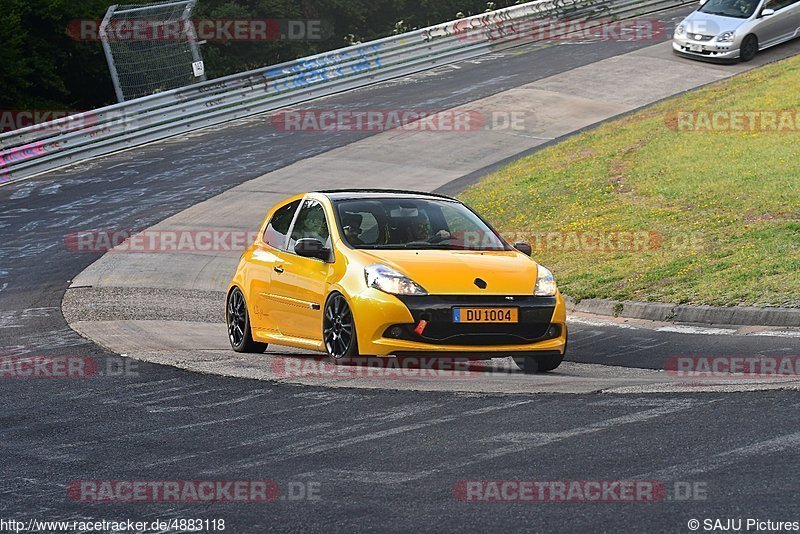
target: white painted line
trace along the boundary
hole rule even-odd
[[[796,331],[767,331],[763,332],[759,332],[748,334],[754,336],[775,337],[783,337],[800,338],[800,332]]]
[[[771,454],[789,449],[796,449],[800,443],[800,432],[798,432],[759,442],[746,446],[719,453],[710,457],[702,457],[683,464],[674,465],[652,473],[643,474],[633,478],[648,477],[661,480],[674,480],[723,468],[731,464],[740,463],[744,459],[754,456],[767,457]]]
[[[434,475],[443,471],[462,470],[469,466],[508,455],[518,455],[525,451],[545,446],[551,446],[556,443],[575,437],[591,434],[625,425],[639,423],[693,408],[697,403],[688,399],[687,401],[666,401],[662,406],[625,415],[559,432],[547,433],[527,432],[520,432],[500,434],[483,442],[492,443],[504,442],[504,445],[493,446],[484,452],[475,454],[464,460],[443,463],[433,469],[421,471],[416,478],[422,478]]]
[[[736,335],[738,330],[734,329],[724,328],[702,327],[679,325],[674,325],[672,326],[668,326],[656,328],[655,331],[697,335]]]
[[[584,317],[579,317],[568,315],[567,323],[596,327],[635,330],[648,330],[656,332],[663,332],[696,335],[727,335],[773,337],[800,338],[800,330],[775,330],[755,332],[747,332],[748,326],[741,326],[741,330],[736,328],[710,327],[683,325],[678,324],[653,327],[646,324],[646,319],[644,324],[640,324],[598,319],[591,319]]]
[[[574,324],[580,324],[589,326],[604,327],[613,327],[623,329],[640,330],[641,328],[635,325],[627,323],[621,323],[596,319],[589,319],[571,316],[568,315],[567,322]]]
[[[492,412],[510,410],[519,406],[537,402],[536,400],[523,400],[461,412],[456,415],[434,418],[419,422],[354,436],[336,441],[331,440],[334,436],[361,430],[375,424],[375,418],[370,422],[359,423],[324,434],[317,435],[306,443],[293,443],[281,448],[273,450],[268,454],[245,459],[225,467],[224,471],[228,472],[232,469],[255,469],[273,464],[279,461],[285,461],[302,456],[315,455],[349,447],[365,442],[386,438],[442,424],[457,422],[463,422],[465,417],[483,415]],[[204,473],[212,473],[223,472],[212,469]]]

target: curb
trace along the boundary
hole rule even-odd
[[[617,301],[605,299],[585,299],[577,302],[566,296],[567,311],[619,318],[639,319],[663,322],[737,326],[761,326],[800,327],[800,308],[754,307],[737,306],[733,307],[723,307],[692,305],[682,305],[662,303],[649,303],[630,301]]]

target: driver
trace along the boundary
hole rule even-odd
[[[431,235],[432,232],[430,222],[424,215],[420,214],[412,219],[411,226],[411,237],[412,241],[423,241],[435,243],[449,239],[452,237],[448,231],[443,229]]]
[[[756,0],[737,0],[736,6],[740,11],[744,15],[746,15],[754,12],[756,7]]]
[[[361,227],[363,220],[363,216],[355,213],[345,213],[342,218],[344,234],[347,241],[352,245],[358,246],[364,244],[360,237],[363,231]]]

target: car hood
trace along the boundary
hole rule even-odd
[[[404,274],[419,284],[431,294],[461,295],[468,294],[493,295],[532,295],[535,289],[538,267],[532,259],[516,251],[497,251],[409,250],[381,250],[379,251],[363,251],[369,263],[382,263]],[[483,291],[475,283],[476,278],[480,278],[488,284]]]
[[[695,11],[686,18],[682,23],[686,26],[687,34],[692,34],[711,35],[716,36],[726,31],[734,31],[749,20],[708,14]]]

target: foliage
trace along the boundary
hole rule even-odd
[[[66,29],[69,22],[78,19],[102,19],[111,0],[4,0],[0,22],[0,109],[91,109],[115,102],[113,90],[100,41],[81,42],[68,37]],[[457,13],[482,13],[488,8],[485,0],[199,0],[195,13],[196,18],[250,19],[310,19],[323,21],[333,30],[327,39],[315,41],[209,42],[202,47],[209,77],[216,77],[270,65],[345,46],[350,42],[362,42],[393,34],[398,28],[413,29],[454,19]],[[516,3],[509,1],[492,3],[498,8]],[[126,4],[147,3],[141,0],[126,0]]]

